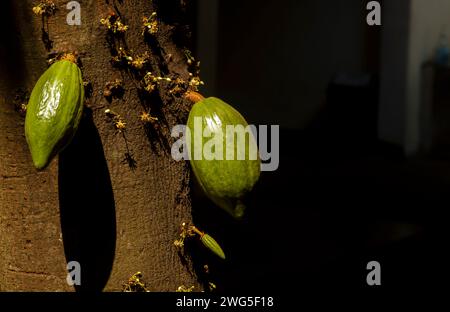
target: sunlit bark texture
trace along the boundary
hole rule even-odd
[[[133,56],[149,53],[150,70],[155,76],[189,78],[184,48],[189,47],[189,29],[185,17],[190,15],[188,4],[180,0],[81,1],[81,26],[72,26],[67,23],[67,1],[56,0],[56,14],[44,19],[35,15],[32,9],[39,1],[2,1],[0,37],[0,177],[0,291],[71,291],[76,289],[66,283],[67,261],[80,261],[81,267],[82,285],[76,290],[119,291],[130,276],[140,271],[150,291],[175,291],[179,285],[195,285],[200,289],[190,260],[182,261],[173,243],[178,234],[181,222],[191,222],[191,203],[189,195],[189,164],[173,161],[169,150],[173,140],[170,136],[170,130],[174,125],[186,122],[189,104],[183,97],[170,94],[170,84],[160,83],[150,96],[141,93],[140,76],[126,68],[113,66],[111,59],[119,47],[129,50]],[[52,52],[70,52],[78,52],[85,81],[90,82],[93,94],[86,101],[85,110],[78,133],[71,145],[42,172],[38,172],[33,166],[24,135],[24,116],[18,110],[25,94],[30,92],[39,77],[47,67],[47,60]],[[129,27],[122,39],[107,33],[107,29],[99,20],[114,12]],[[145,39],[142,34],[142,18],[158,12],[159,30]],[[117,79],[123,80],[123,93],[108,99],[103,94],[106,84]],[[106,108],[119,114],[127,128],[121,132],[115,127],[113,119],[105,113]],[[159,121],[147,124],[140,119],[140,114],[150,111]]]

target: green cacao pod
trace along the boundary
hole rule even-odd
[[[39,79],[34,88],[31,94],[27,109],[25,124],[25,134],[35,167],[38,169],[44,169],[58,153],[68,145],[76,133],[83,110],[84,94],[84,89],[81,70],[75,63],[68,60],[60,60],[51,65]]]
[[[225,259],[225,255],[221,247],[214,238],[207,234],[203,234],[201,237],[201,240],[205,247],[206,247],[212,251],[212,252],[218,256],[223,259]]]
[[[255,138],[243,116],[231,106],[218,98],[211,97],[201,100],[194,104],[190,112],[187,125],[190,133],[187,137],[187,144],[192,168],[197,180],[206,194],[213,202],[236,218],[242,217],[245,209],[243,202],[244,196],[252,190],[260,175],[260,159]],[[207,142],[204,145],[205,138]]]

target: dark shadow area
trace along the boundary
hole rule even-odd
[[[181,5],[179,0],[157,0],[153,1],[156,6],[156,11],[158,12],[160,19],[164,20],[168,24],[179,23],[185,20],[185,17],[183,13],[183,9],[185,9],[185,6]]]
[[[115,253],[116,235],[116,222],[114,198],[109,173],[100,138],[92,118],[91,110],[86,109],[76,136],[72,142],[59,156],[59,192],[61,221],[64,246],[67,261],[78,261],[81,265],[81,286],[76,286],[77,291],[90,291],[97,292],[102,291],[107,282],[111,272]]]
[[[201,275],[204,262],[210,265],[210,280],[218,282],[218,290],[238,292],[248,291],[278,293],[293,293],[302,289],[365,288],[368,271],[366,267],[371,260],[379,261],[382,266],[382,285],[391,289],[399,287],[419,287],[442,284],[441,273],[448,259],[441,246],[446,245],[445,207],[449,206],[450,168],[448,160],[428,158],[406,158],[399,147],[377,140],[377,120],[378,82],[374,76],[368,84],[348,86],[334,79],[330,82],[323,107],[308,127],[301,130],[280,129],[280,166],[276,172],[263,172],[259,182],[248,199],[246,215],[240,223],[236,221],[203,196],[194,182],[192,199],[194,224],[214,237],[223,247],[228,260],[222,261],[201,250],[193,257],[197,273]]]
[[[412,18],[400,4],[383,3],[384,17],[390,15],[390,21],[380,27],[369,27],[366,22],[365,4],[360,1],[305,1],[285,0],[281,6],[279,1],[220,1],[217,29],[202,35],[203,29],[197,28],[199,55],[214,53],[204,38],[217,37],[216,72],[209,67],[201,68],[217,79],[215,94],[238,109],[249,122],[258,125],[280,125],[280,168],[274,172],[264,172],[249,198],[245,219],[238,223],[198,192],[194,192],[192,201],[194,222],[197,227],[210,234],[221,244],[227,257],[225,262],[200,249],[194,258],[197,271],[201,272],[204,263],[209,261],[211,280],[217,282],[218,289],[235,293],[298,293],[300,300],[303,289],[348,289],[367,288],[367,264],[372,261],[380,262],[382,287],[397,290],[412,287],[419,289],[445,284],[444,275],[449,258],[443,247],[448,244],[446,209],[450,204],[450,154],[409,156],[405,134],[411,124],[403,122],[417,113],[409,111],[412,103],[419,95],[415,93],[402,98],[405,87],[417,90],[421,87],[407,73],[412,69],[419,74],[422,63],[432,57],[441,32],[445,29],[445,48],[448,48],[448,28],[441,25],[447,18],[438,14],[439,8],[415,7],[421,17],[416,20],[417,29],[405,29],[402,23]],[[449,124],[448,77],[436,67],[428,90],[434,101],[436,130],[447,129]],[[417,64],[393,67],[407,55],[420,54],[427,50],[426,59],[417,58]],[[407,45],[403,50],[403,38],[411,38],[420,37],[416,46]],[[448,130],[440,133],[449,148]],[[427,36],[416,31],[426,28]]]
[[[194,222],[198,227],[214,236],[224,249],[228,260],[222,261],[205,251],[200,250],[194,258],[197,272],[201,272],[203,263],[209,263],[211,280],[218,281],[218,290],[237,292],[293,293],[303,289],[349,289],[366,288],[367,264],[374,259],[382,264],[382,286],[391,289],[402,287],[423,287],[427,285],[442,285],[441,273],[449,259],[442,247],[446,245],[445,218],[446,212],[441,208],[449,206],[450,170],[447,162],[443,161],[405,159],[395,147],[379,142],[355,141],[351,144],[342,144],[337,151],[333,140],[327,141],[319,135],[321,126],[314,131],[283,130],[281,134],[280,169],[275,172],[264,172],[249,199],[247,212],[243,221],[237,222],[208,200],[198,191],[193,193]]]
[[[161,47],[158,40],[152,35],[145,33],[144,38],[150,51],[151,51],[151,64],[153,68],[152,71],[156,73],[161,76],[166,76],[170,74],[169,68],[167,63],[164,57],[164,53],[165,53]]]
[[[237,288],[233,283],[239,284],[242,277],[236,275],[247,275],[239,272],[236,267],[241,261],[240,257],[248,257],[247,253],[240,253],[239,246],[245,242],[250,244],[248,247],[258,244],[257,238],[254,242],[249,242],[248,234],[255,229],[249,228],[248,211],[242,220],[237,220],[232,217],[224,210],[217,206],[208,198],[204,194],[200,186],[192,173],[191,186],[193,223],[202,231],[212,236],[220,245],[224,251],[227,260],[222,260],[207,249],[196,239],[191,242],[187,247],[192,257],[195,272],[206,289],[209,281],[217,285],[217,291],[228,291],[236,289],[242,290],[249,289],[250,285],[241,285],[241,289]],[[252,204],[252,198],[247,198],[245,202],[248,209]],[[204,267],[207,264],[210,273],[206,273]],[[254,253],[252,257],[258,256]]]
[[[23,50],[21,44],[19,22],[16,19],[18,15],[17,1],[7,0],[2,3],[2,17],[0,20],[0,36],[1,40],[0,49],[0,77],[3,77],[2,84],[5,84],[9,89],[18,87],[25,80],[25,76],[26,71],[25,67]]]
[[[172,35],[172,39],[177,46],[192,48],[192,30],[190,26],[195,24],[196,12],[196,7],[195,3],[192,5],[188,5],[187,1],[169,0],[156,0],[154,2],[159,19],[163,21],[164,23],[173,27]]]
[[[422,288],[445,283],[442,274],[449,259],[442,247],[448,244],[445,221],[446,209],[450,203],[450,160],[430,156],[406,158],[403,133],[398,138],[380,135],[390,119],[383,118],[383,102],[397,106],[392,112],[392,129],[408,129],[401,123],[409,103],[395,103],[397,94],[403,92],[403,83],[395,84],[384,99],[382,87],[396,82],[397,72],[402,73],[402,67],[385,72],[406,55],[427,51],[432,55],[431,45],[438,36],[425,42],[418,41],[416,49],[396,57],[401,35],[383,44],[386,35],[402,27],[403,23],[373,27],[367,26],[365,4],[358,1],[288,1],[282,2],[220,1],[217,29],[202,35],[205,29],[197,28],[199,54],[215,53],[204,40],[210,36],[218,39],[213,67],[201,68],[217,79],[215,94],[237,108],[251,124],[280,125],[280,168],[274,172],[264,172],[248,200],[245,218],[239,223],[202,195],[196,186],[192,185],[193,222],[198,228],[214,237],[224,249],[227,259],[223,262],[194,239],[186,245],[193,260],[196,273],[205,284],[209,281],[216,283],[219,291],[265,293],[298,292],[306,288],[339,289],[367,288],[367,264],[374,260],[380,262],[382,286],[391,289],[410,287]],[[173,1],[156,1],[160,20],[178,27],[182,24],[172,10]],[[396,19],[404,21],[398,7],[385,7]],[[432,11],[417,22],[429,21],[436,31],[444,27],[432,23]],[[448,96],[441,96],[442,106],[448,111]],[[410,76],[399,74],[399,79],[409,80]],[[448,90],[448,81],[443,81],[443,91]],[[209,266],[209,275],[204,274],[204,264]],[[448,126],[448,118],[442,117],[443,126]],[[409,33],[405,30],[404,35],[413,36],[416,31]],[[383,51],[385,44],[394,48]]]
[[[132,171],[136,170],[137,166],[137,162],[134,157],[133,153],[130,148],[129,145],[127,137],[124,131],[121,134],[124,140],[126,147],[126,151],[124,155],[123,163],[126,163]]]
[[[156,117],[158,120],[154,122],[149,122],[144,125],[145,132],[150,143],[152,152],[158,153],[160,155],[170,155],[171,151],[171,147],[169,142],[170,134],[170,127],[163,111],[163,107],[164,105],[159,90],[156,90],[149,94],[149,93],[142,89],[139,89],[138,94],[143,110],[149,113],[152,117]]]
[[[50,34],[50,30],[48,21],[49,17],[43,15],[42,18],[42,26],[41,30],[42,34],[41,38],[43,43],[44,43],[45,48],[48,52],[52,50],[53,46],[53,40],[51,40]]]

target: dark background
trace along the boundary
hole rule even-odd
[[[405,0],[390,2],[382,1],[382,26],[368,26],[366,22],[366,1],[355,0],[341,1],[203,1],[199,0],[197,22],[197,53],[202,61],[206,95],[219,96],[240,110],[251,124],[280,124],[280,168],[274,172],[264,172],[250,199],[251,204],[244,222],[236,222],[198,195],[194,201],[195,222],[222,243],[228,258],[224,263],[204,255],[197,260],[198,264],[209,263],[212,281],[217,280],[219,289],[230,291],[293,291],[306,287],[335,287],[366,288],[367,263],[373,260],[380,262],[382,285],[394,289],[409,287],[423,288],[445,282],[444,274],[448,261],[445,250],[447,245],[446,219],[450,186],[450,159],[447,152],[448,139],[435,143],[434,136],[446,138],[449,133],[434,129],[435,123],[446,124],[450,117],[435,108],[437,101],[442,108],[450,104],[450,98],[445,98],[450,81],[445,75],[447,68],[430,65],[430,79],[424,76],[423,65],[432,62],[440,34],[445,31],[445,1],[429,1],[427,5]]]

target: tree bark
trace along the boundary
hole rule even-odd
[[[197,290],[201,289],[190,260],[185,263],[172,243],[177,237],[181,223],[192,221],[189,184],[189,166],[184,162],[178,163],[172,160],[170,130],[176,124],[185,123],[190,104],[181,97],[168,95],[168,86],[161,84],[151,97],[143,98],[139,92],[139,79],[129,71],[111,66],[111,43],[100,20],[111,12],[118,14],[129,27],[122,42],[135,55],[149,51],[153,73],[168,76],[178,76],[188,81],[188,68],[183,50],[188,30],[183,23],[175,24],[186,10],[184,1],[151,1],[147,0],[125,1],[81,1],[81,26],[69,26],[66,22],[68,0],[54,1],[59,10],[45,22],[33,14],[32,8],[38,1],[10,1],[2,4],[0,63],[0,245],[0,291],[68,291],[75,290],[66,283],[68,261],[80,261],[82,285],[76,290],[119,291],[131,275],[141,271],[150,291],[175,291],[179,285],[195,285]],[[92,95],[87,101],[84,115],[76,137],[70,146],[42,173],[34,169],[24,135],[24,118],[17,111],[13,103],[18,87],[30,92],[39,77],[46,69],[46,59],[50,51],[63,52],[76,51],[81,59],[84,79],[92,84]],[[160,28],[152,42],[144,41],[142,34],[142,18],[155,11],[159,12]],[[124,95],[109,102],[102,94],[106,83],[117,78],[124,80]],[[119,114],[126,123],[126,130],[122,133],[117,130],[105,112],[108,108]],[[139,118],[140,113],[150,110],[159,120],[157,126],[144,125]]]

